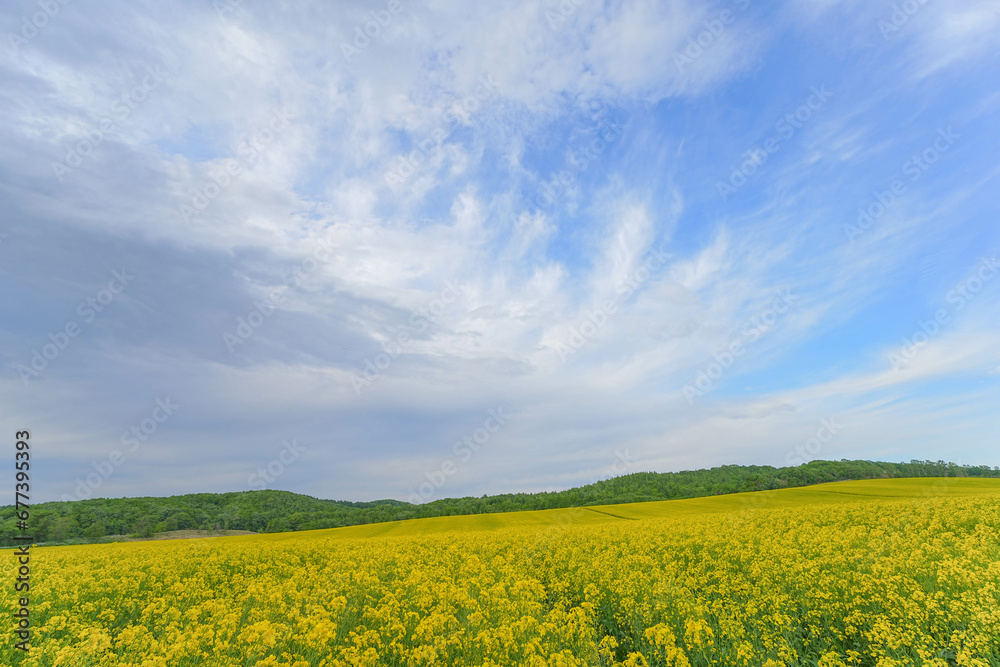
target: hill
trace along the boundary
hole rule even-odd
[[[314,531],[245,535],[184,542],[171,540],[73,546],[47,546],[32,552],[41,568],[31,579],[32,600],[45,601],[31,612],[31,661],[10,646],[0,649],[0,664],[133,665],[141,661],[191,667],[209,664],[302,665],[516,665],[577,667],[744,665],[748,667],[880,665],[976,665],[1000,667],[997,560],[1000,549],[1000,478],[922,478],[850,481],[690,499],[418,519]],[[0,588],[0,605],[17,609],[17,594],[13,586]]]
[[[297,533],[237,536],[227,539],[249,543],[314,539],[345,540],[389,537],[394,538],[423,537],[442,534],[478,533],[511,530],[528,530],[539,541],[570,526],[627,524],[634,521],[695,518],[716,521],[725,526],[738,526],[749,520],[759,510],[799,510],[810,507],[815,511],[867,501],[894,503],[908,511],[919,506],[922,501],[935,499],[984,498],[1000,498],[1000,478],[925,478],[874,479],[825,483],[800,487],[670,500],[459,516],[442,516]]]
[[[103,541],[114,535],[152,536],[156,533],[181,530],[244,530],[256,532],[287,532],[396,521],[406,519],[623,504],[709,496],[794,487],[839,481],[894,478],[946,477],[1000,477],[1000,469],[983,466],[962,466],[945,462],[915,461],[900,463],[845,461],[815,461],[796,467],[744,466],[730,465],[707,469],[669,473],[639,472],[559,492],[524,493],[444,499],[418,505],[396,500],[357,502],[328,500],[277,490],[189,494],[164,498],[148,497],[40,503],[31,508],[31,532],[37,543],[78,543]],[[0,507],[0,544],[11,545],[17,532],[13,506]]]

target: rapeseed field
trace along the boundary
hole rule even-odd
[[[352,666],[356,665],[701,666],[1000,665],[1000,480],[920,480],[841,483],[781,491],[679,501],[468,517],[449,517],[301,533],[33,549],[32,554],[32,647],[28,654],[3,646],[4,664],[85,666]],[[15,607],[14,586],[4,585],[0,600],[6,610]]]

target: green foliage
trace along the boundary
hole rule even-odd
[[[898,463],[843,461],[815,461],[795,467],[745,466],[730,465],[709,469],[671,473],[639,472],[564,491],[443,499],[418,505],[394,500],[359,502],[324,500],[285,491],[267,490],[216,494],[204,493],[158,498],[93,499],[80,501],[42,503],[31,507],[30,532],[38,543],[98,541],[114,535],[136,535],[144,537],[169,530],[206,528],[275,532],[319,529],[436,516],[481,514],[687,498],[810,485],[827,482],[885,478],[944,477],[1000,477],[1000,468],[925,461]],[[13,506],[0,507],[0,545],[14,545],[13,537],[18,534]]]
[[[83,530],[83,536],[92,539],[96,539],[104,536],[108,534],[107,528],[103,521],[98,520],[91,524],[87,528]]]

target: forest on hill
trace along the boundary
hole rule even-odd
[[[392,499],[363,502],[325,500],[281,490],[259,490],[223,493],[200,493],[177,496],[104,499],[41,503],[30,508],[30,533],[36,543],[81,543],[106,541],[117,536],[150,537],[156,533],[192,529],[211,530],[216,529],[280,532],[319,529],[427,517],[520,511],[688,498],[793,487],[836,481],[888,478],[939,477],[1000,477],[1000,467],[966,466],[940,461],[913,461],[906,463],[843,461],[814,461],[795,467],[746,466],[730,465],[707,469],[667,473],[643,472],[630,474],[563,491],[442,499],[418,505]],[[0,507],[0,545],[14,545],[14,537],[19,534],[14,506]]]

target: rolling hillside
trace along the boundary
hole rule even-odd
[[[912,503],[928,499],[1000,496],[1000,478],[909,478],[905,479],[847,481],[821,484],[812,486],[687,499],[527,511],[480,515],[433,517],[268,536],[268,540],[304,536],[343,538],[408,537],[441,533],[491,531],[515,528],[541,530],[571,525],[609,524],[648,519],[664,519],[723,514],[736,515],[766,509],[794,508],[805,506],[840,505],[868,500],[879,500],[895,503]],[[255,535],[219,539],[254,540]]]
[[[1000,479],[928,478],[854,481],[690,499],[419,519],[309,531],[183,540],[41,547],[33,549],[32,619],[35,634],[30,655],[0,646],[0,663],[15,665],[270,665],[342,667],[432,665],[564,667],[771,667],[955,665],[999,667]],[[15,606],[13,586],[0,589],[0,605]]]
[[[31,507],[31,532],[39,543],[85,543],[119,539],[123,536],[144,537],[181,530],[241,530],[273,533],[381,523],[408,519],[466,515],[479,515],[692,498],[799,487],[835,481],[898,478],[947,477],[1000,478],[1000,470],[982,466],[961,466],[941,461],[894,463],[863,461],[814,461],[797,467],[743,466],[730,465],[710,469],[669,473],[639,472],[563,491],[441,499],[417,505],[393,499],[362,502],[328,500],[277,490],[190,494],[165,498],[142,497],[42,503]],[[13,506],[0,507],[0,545],[11,545],[17,532]]]

